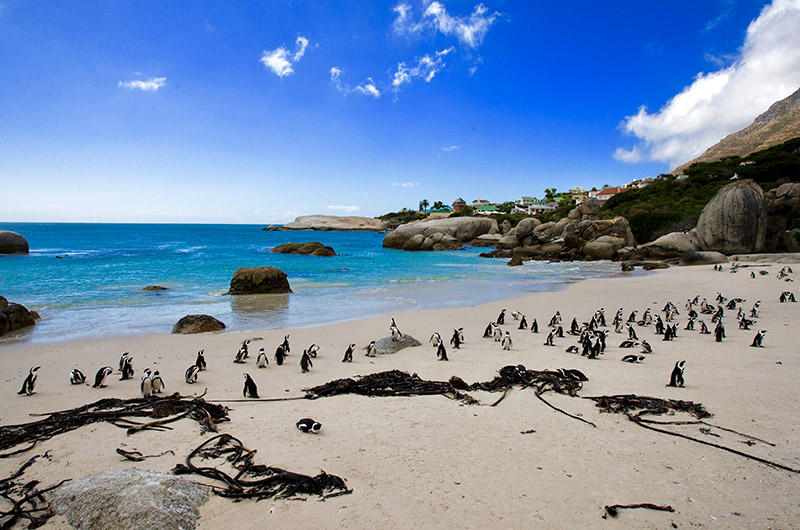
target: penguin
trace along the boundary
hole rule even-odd
[[[313,367],[313,364],[307,350],[304,350],[300,360],[300,365],[302,372],[305,373],[309,371],[309,369]]]
[[[546,338],[546,340],[544,344],[546,346],[554,346],[553,340],[555,335],[555,330],[551,329]]]
[[[568,333],[572,335],[580,335],[580,328],[579,326],[576,318],[573,318],[572,322],[571,323],[570,329]]]
[[[758,311],[760,307],[760,301],[757,301],[753,306],[750,312],[750,317],[753,318],[757,318],[758,316]]]
[[[662,340],[663,341],[672,341],[675,337],[675,328],[669,325],[665,327],[664,334]]]
[[[518,327],[519,330],[527,329],[528,327],[528,325],[525,314],[524,316],[523,314],[521,317],[520,323]]]
[[[633,310],[630,314],[628,318],[627,323],[635,323],[636,321],[637,311],[635,310]]]
[[[574,345],[570,345],[565,351],[568,353],[576,353],[580,350],[579,349],[578,347]]]
[[[132,379],[134,374],[134,370],[132,366],[133,357],[129,355],[124,357],[123,365],[121,370],[122,374],[120,380]]]
[[[455,349],[460,349],[460,346],[463,335],[461,333],[460,328],[456,328],[453,330],[453,334],[451,338],[450,343]]]
[[[72,385],[76,385],[85,383],[86,379],[85,375],[78,369],[73,369],[70,374],[70,382]]]
[[[695,320],[695,318],[690,318],[687,322],[686,326],[685,326],[684,330],[694,330]]]
[[[243,397],[248,398],[259,398],[256,384],[248,373],[244,373],[244,378]]]
[[[502,341],[502,346],[503,350],[510,350],[512,347],[512,340],[509,332],[507,331],[506,331]]]
[[[498,316],[496,321],[498,325],[504,325],[504,322],[506,309],[502,309],[499,315]]]
[[[249,356],[249,351],[248,347],[251,339],[247,339],[242,342],[242,343],[240,347],[240,351],[243,352],[243,360],[246,360]]]
[[[631,324],[627,323],[626,322],[626,327],[628,331],[629,339],[630,340],[638,340],[638,337],[636,333],[635,329]]]
[[[562,319],[561,315],[559,311],[556,311],[554,315],[551,319],[549,323],[548,327],[553,327],[561,323]]]
[[[655,334],[659,335],[664,334],[665,325],[660,315],[657,315],[654,327],[655,327]]]
[[[122,372],[127,358],[129,356],[129,352],[124,352],[123,354],[122,352],[119,362],[119,371]]]
[[[520,318],[524,315],[519,311],[513,311],[512,310],[511,315],[514,320],[520,320]]]
[[[750,346],[753,347],[763,347],[762,343],[764,336],[765,335],[767,331],[765,330],[760,330],[755,336]]]
[[[112,372],[113,374],[113,367],[107,366],[98,370],[95,377],[93,388],[104,388],[106,379]]]
[[[564,338],[564,334],[563,327],[559,325],[556,329],[556,337],[563,338]]]
[[[143,397],[148,397],[152,396],[153,392],[153,388],[150,369],[145,369],[142,376],[140,388]]]
[[[206,370],[207,366],[207,364],[204,355],[204,349],[202,349],[198,351],[195,363],[201,372],[202,371]]]
[[[537,333],[539,332],[539,328],[537,320],[536,321],[535,317],[530,326],[530,328],[532,333]]]
[[[493,331],[493,337],[495,341],[496,342],[500,342],[502,339],[502,331],[499,325],[495,325]]]
[[[285,349],[284,344],[280,344],[277,348],[274,355],[275,359],[277,365],[280,366],[283,364],[285,357]]]
[[[354,348],[356,344],[350,344],[346,350],[344,356],[342,360],[342,362],[352,362]]]
[[[371,357],[375,357],[376,355],[376,343],[373,339],[367,346],[367,349],[366,356]]]
[[[296,427],[301,431],[305,433],[318,433],[322,426],[322,424],[310,418],[303,418],[296,423]]]
[[[265,352],[264,348],[260,348],[259,351],[257,359],[257,367],[260,368],[265,368],[269,365],[268,357]]]
[[[701,327],[700,332],[700,334],[710,334],[710,332],[705,322],[701,320],[702,321],[699,321]]]
[[[684,387],[684,377],[683,377],[686,361],[682,360],[677,362],[676,363],[671,374],[669,384],[665,386],[672,387]]]
[[[492,337],[494,327],[495,323],[494,322],[490,322],[485,329],[483,336],[483,338],[488,338]]]
[[[624,356],[621,360],[624,362],[633,363],[639,363],[645,360],[645,356],[641,355],[636,355],[630,354],[632,355],[628,355]]]
[[[757,278],[756,277],[754,272],[752,270],[750,276],[753,279]]]
[[[245,361],[247,355],[247,351],[246,348],[240,348],[237,353],[234,360],[234,363],[239,364],[243,364],[247,361]]]
[[[618,333],[622,333],[623,330],[625,325],[627,325],[622,321],[620,320],[616,322],[615,327],[615,332]]]
[[[626,340],[621,343],[619,347],[622,348],[631,348],[635,347],[639,345],[639,343],[631,340]]]
[[[21,388],[17,395],[33,395],[35,386],[38,375],[38,371],[41,367],[38,366],[30,368],[28,376],[25,379]]]
[[[281,346],[283,347],[283,356],[285,357],[289,355],[290,354],[289,335],[285,335],[284,340]]]
[[[445,346],[443,342],[440,342],[437,351],[437,359],[440,361],[449,361],[447,355]]]
[[[308,355],[311,357],[316,358],[319,350],[319,346],[316,344],[312,344],[307,350]]]
[[[434,332],[429,340],[433,347],[438,347],[439,343],[442,342],[441,336],[438,332]]]
[[[606,325],[606,321],[605,317],[604,308],[600,308],[596,313],[598,325],[605,327]]]
[[[579,382],[585,382],[589,380],[580,370],[574,369],[558,369],[557,372],[563,377]]]
[[[396,323],[394,318],[392,316],[390,324],[390,331],[394,329],[397,330],[398,334],[402,337],[402,333],[400,332],[399,328]]]
[[[641,347],[642,345],[642,353],[643,353],[647,354],[652,353],[652,348],[650,344],[645,340],[642,340]]]
[[[163,380],[158,370],[155,370],[152,374],[152,387],[153,393],[161,393],[165,387]]]
[[[725,336],[725,330],[721,320],[719,320],[715,328],[715,332],[714,333],[716,342],[722,342],[722,341]]]
[[[197,381],[199,372],[200,372],[200,368],[196,365],[192,365],[185,371],[185,379],[186,383],[191,384],[195,383]]]
[[[392,341],[399,341],[402,336],[398,328],[394,327],[390,328],[391,333]]]

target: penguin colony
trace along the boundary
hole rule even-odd
[[[639,352],[622,355],[621,361],[634,365],[646,362],[648,355],[657,355],[649,341],[638,335],[651,333],[654,339],[660,336],[662,341],[676,341],[685,331],[710,336],[719,344],[727,339],[725,319],[735,319],[739,330],[747,331],[758,322],[762,302],[758,299],[750,305],[742,298],[726,296],[719,292],[710,299],[698,295],[686,300],[681,310],[670,300],[658,312],[648,307],[641,312],[637,309],[626,311],[621,307],[616,311],[610,325],[606,323],[605,307],[598,308],[585,321],[573,316],[565,336],[562,314],[557,310],[549,320],[543,346],[556,347],[558,339],[570,338],[577,343],[567,345],[564,352],[591,360],[599,359],[607,352],[607,339],[612,331],[627,336],[618,344],[621,351],[642,348]],[[506,308],[484,328],[482,336],[500,345],[500,353],[514,350],[511,330],[504,329]],[[141,396],[148,397],[163,392],[166,386],[160,372],[149,367],[142,370],[140,382]],[[205,349],[197,351],[193,364],[184,371],[185,384],[195,384],[207,368]],[[687,360],[681,359],[676,361],[671,372],[665,375],[667,387],[684,388]],[[530,319],[521,310],[510,311],[517,332],[539,333],[538,320]],[[119,381],[125,381],[134,378],[134,356],[124,351],[118,362]],[[317,344],[312,344],[302,352],[299,363],[304,374],[313,368],[313,360],[319,357],[322,348]],[[40,366],[30,368],[18,394],[30,396],[35,393]],[[435,330],[429,340],[439,361],[450,361],[443,337]],[[91,386],[95,388],[106,388],[115,369],[104,365],[96,371]],[[275,365],[282,366],[290,354],[289,334],[285,336],[274,352]],[[250,374],[245,372],[242,394],[245,398],[259,399],[257,383]],[[310,418],[302,418],[295,426],[304,433],[318,433],[322,424]],[[242,341],[233,359],[234,364],[247,364],[251,339]],[[450,346],[459,351],[466,341],[464,327],[454,327],[450,339]],[[89,385],[86,375],[77,367],[69,372],[69,384],[74,385]],[[758,329],[749,347],[765,348],[767,330]],[[258,369],[268,369],[270,364],[265,348],[260,347],[255,364]],[[391,318],[389,329],[391,339],[398,342],[403,336],[395,320]],[[349,343],[340,362],[352,363],[357,343]],[[785,290],[777,297],[780,303],[796,303],[795,293]],[[363,348],[368,358],[377,357],[377,342],[373,340]],[[784,267],[778,273],[778,279],[791,282],[792,268]],[[736,273],[740,267],[734,263],[730,268],[730,273]],[[578,373],[586,380],[582,372],[574,368],[568,371]],[[677,321],[685,317],[685,324],[681,327]],[[714,271],[724,271],[723,267],[715,265]],[[754,271],[749,278],[758,278]],[[760,271],[759,276],[766,276],[765,271]]]

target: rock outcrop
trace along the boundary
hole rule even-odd
[[[386,230],[388,226],[386,222],[379,219],[365,217],[349,216],[310,215],[298,217],[292,222],[279,226],[272,226],[264,228],[264,230],[273,230],[277,231],[288,230],[307,230],[330,231],[382,231]]]
[[[700,249],[696,236],[693,232],[673,232],[660,237],[652,242],[639,246],[636,252],[636,256],[640,259],[660,259],[679,258],[687,252],[694,252]]]
[[[680,265],[688,266],[695,265],[703,265],[728,263],[728,259],[725,255],[715,251],[691,251],[693,252],[688,252],[682,255],[679,262]]]
[[[30,311],[24,306],[20,304],[8,302],[6,298],[0,296],[0,335],[27,327],[35,325],[35,317],[36,313]]]
[[[266,266],[264,267],[245,267],[237,269],[232,278],[228,294],[232,295],[255,294],[292,293],[285,271],[274,267]]]
[[[386,234],[383,241],[383,247],[413,251],[420,250],[449,250],[461,248],[462,244],[473,240],[484,234],[497,233],[498,229],[496,221],[485,217],[458,217],[442,219],[417,221],[400,226],[396,229]]]
[[[277,246],[270,250],[274,253],[307,255],[329,257],[337,255],[333,248],[325,245],[320,242],[306,242],[304,243],[288,243]]]
[[[796,226],[800,220],[800,183],[785,183],[765,193],[765,200],[767,211],[767,228],[766,241],[767,249],[771,252],[800,252],[800,240],[794,236],[800,231]]]
[[[11,231],[0,230],[0,254],[29,254],[29,245],[27,240],[23,236],[18,233]]]
[[[408,334],[402,334],[398,340],[394,340],[390,337],[385,337],[377,341],[376,342],[376,354],[380,355],[387,354],[393,354],[405,348],[409,347],[422,346],[421,342]]]
[[[199,508],[207,501],[209,488],[185,478],[163,473],[133,468],[107,470],[70,480],[52,492],[52,505],[57,514],[64,515],[71,526],[78,529],[143,528],[151,530],[173,530],[194,528],[199,517]]]
[[[197,315],[188,315],[180,319],[172,328],[172,334],[192,334],[216,331],[220,331],[226,328],[225,324],[212,316],[203,314]]]
[[[697,228],[697,236],[701,250],[712,250],[727,254],[762,252],[765,247],[767,212],[763,190],[753,181],[749,179],[731,183],[720,190],[703,209],[699,218]]]

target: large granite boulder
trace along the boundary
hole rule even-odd
[[[183,477],[134,468],[126,469],[109,469],[90,475],[73,479],[65,483],[51,493],[53,507],[56,513],[64,516],[72,527],[87,530],[118,528],[160,530],[194,529],[199,515],[199,508],[207,501],[210,488]]]
[[[20,304],[8,302],[6,298],[0,296],[0,335],[27,327],[35,325],[35,319],[36,313],[30,311],[24,306]]]
[[[767,211],[767,223],[766,246],[772,252],[796,252],[797,243],[791,233],[792,227],[800,218],[800,183],[785,183],[765,193],[765,200]]]
[[[23,236],[18,233],[10,231],[0,230],[0,254],[29,254],[29,245],[27,240]]]
[[[173,327],[171,333],[176,334],[192,334],[216,331],[220,331],[226,328],[224,323],[209,315],[202,314],[198,315],[188,315],[180,319]]]
[[[375,345],[376,350],[376,354],[380,355],[387,354],[393,354],[407,347],[414,347],[422,345],[420,341],[407,334],[401,334],[401,337],[397,340],[393,340],[392,337],[385,337],[377,341]]]
[[[692,251],[684,254],[679,260],[679,264],[684,266],[728,263],[728,259],[725,255],[715,251]]]
[[[264,228],[264,230],[307,230],[330,231],[381,231],[386,230],[388,226],[386,222],[379,219],[365,217],[349,216],[310,215],[306,216],[299,216],[292,222],[279,226],[272,226]]]
[[[421,250],[425,249],[440,250],[459,248],[462,243],[471,241],[484,234],[497,233],[498,229],[495,220],[483,217],[458,217],[452,218],[418,221],[399,226],[398,228],[386,234],[383,241],[383,247],[407,250]],[[430,239],[430,244],[425,243],[426,239]]]
[[[232,278],[228,294],[232,295],[253,294],[292,293],[285,271],[274,267],[266,266],[264,267],[243,267],[236,270]]]
[[[336,256],[334,249],[319,242],[307,242],[303,243],[288,243],[276,246],[270,250],[274,253],[307,255],[329,257]]]
[[[698,251],[700,248],[697,240],[692,233],[684,232],[673,232],[660,237],[653,241],[640,246],[637,251],[637,256],[641,259],[664,259],[680,257],[688,252]]]
[[[515,228],[515,235],[519,241],[524,242],[528,237],[532,236],[534,229],[538,226],[542,224],[540,220],[536,218],[531,217],[523,219],[519,222]]]
[[[498,242],[503,236],[498,233],[494,234],[484,234],[471,241],[470,244],[475,247],[484,247],[495,246]]]
[[[701,250],[712,250],[727,254],[762,252],[765,247],[767,212],[763,191],[753,180],[748,179],[730,183],[720,190],[703,209],[699,218],[697,228],[698,241]]]

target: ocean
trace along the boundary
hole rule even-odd
[[[82,338],[167,333],[180,318],[188,314],[209,314],[226,323],[226,331],[297,328],[392,314],[411,309],[468,306],[522,295],[530,292],[557,289],[572,281],[619,274],[619,264],[604,262],[528,262],[518,267],[508,267],[505,259],[479,258],[482,248],[437,252],[408,252],[382,248],[382,233],[362,232],[263,231],[261,225],[7,223],[0,223],[0,229],[20,232],[30,243],[30,255],[0,257],[0,295],[40,313],[41,320],[26,332],[0,338],[0,344],[11,341],[48,342]],[[238,267],[274,266],[286,271],[293,293],[285,295],[226,296],[232,275]],[[339,256],[325,257],[273,254],[270,249],[285,242],[319,241],[334,248]],[[167,287],[166,291],[143,291],[149,284]]]

